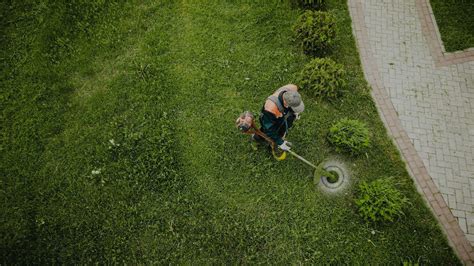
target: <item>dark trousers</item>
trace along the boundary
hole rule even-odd
[[[282,138],[284,137],[287,132],[291,128],[296,117],[294,114],[291,114],[287,119],[287,127],[283,124],[278,127],[278,135]],[[261,144],[268,144],[266,140],[262,137],[257,135],[258,134],[254,134],[253,137],[254,140]],[[264,133],[266,133],[267,129],[265,129],[262,127],[259,129]]]

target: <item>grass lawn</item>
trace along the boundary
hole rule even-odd
[[[441,36],[444,45],[447,52],[451,52],[474,47],[474,1],[468,0],[451,0],[447,1],[439,0],[430,0],[430,1]]]
[[[1,260],[9,264],[20,263],[156,262],[161,263],[267,263],[278,264],[301,263],[399,264],[403,261],[448,265],[459,263],[430,212],[417,192],[379,118],[363,75],[351,31],[351,23],[345,0],[330,0],[327,8],[336,14],[339,31],[337,43],[331,57],[346,66],[349,76],[350,91],[339,101],[329,103],[312,98],[302,93],[307,108],[290,134],[295,150],[310,161],[317,162],[336,155],[325,138],[330,126],[342,117],[361,119],[370,127],[373,148],[365,155],[355,158],[338,156],[350,166],[355,180],[366,180],[394,176],[399,180],[400,188],[412,203],[405,211],[405,216],[391,224],[367,225],[359,216],[353,202],[354,186],[340,196],[327,196],[312,186],[312,170],[293,158],[277,163],[264,149],[253,152],[245,136],[238,133],[233,124],[238,114],[244,110],[259,111],[265,98],[281,85],[297,81],[297,75],[309,59],[291,41],[291,27],[301,10],[280,1],[270,4],[242,3],[238,1],[146,1],[119,3],[85,3],[72,5],[65,1],[51,1],[50,5],[1,3],[1,129],[0,243]]]

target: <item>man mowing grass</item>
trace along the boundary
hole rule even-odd
[[[304,111],[304,104],[298,91],[298,87],[293,84],[288,84],[278,89],[270,96],[266,100],[260,116],[261,131],[264,133],[276,143],[281,150],[288,151],[291,149],[291,143],[285,140],[288,130],[292,127],[294,120],[299,119],[299,114]],[[259,143],[265,143],[265,139],[255,134],[251,137]]]

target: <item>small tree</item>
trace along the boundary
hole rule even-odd
[[[306,10],[303,14],[299,16],[293,27],[293,32],[294,30],[296,40],[302,47],[305,53],[309,54],[320,55],[325,55],[333,44],[336,34],[336,25],[335,16],[331,13],[327,12]]]
[[[369,132],[365,124],[361,121],[344,118],[339,121],[331,127],[329,131],[328,138],[329,142],[333,144],[338,152],[347,152],[352,155],[356,155],[360,154],[366,150],[370,145]]]
[[[346,75],[345,71],[342,65],[338,64],[329,58],[315,58],[307,64],[304,67],[300,75],[300,85],[302,89],[315,96],[331,100],[335,99],[341,96],[346,87],[346,83],[345,79]]]

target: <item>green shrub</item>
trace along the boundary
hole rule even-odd
[[[341,96],[346,86],[345,78],[346,74],[343,66],[328,58],[316,58],[306,64],[300,75],[300,80],[299,84],[302,89],[315,96],[331,100],[335,99]]]
[[[361,121],[344,118],[339,121],[331,127],[329,131],[328,138],[329,142],[333,144],[338,152],[347,152],[353,155],[357,155],[365,151],[370,145],[369,132],[365,124]]]
[[[309,9],[319,9],[323,8],[325,4],[325,0],[293,0],[293,2],[302,8]]]
[[[306,54],[323,55],[327,53],[329,48],[333,45],[336,34],[336,27],[335,16],[328,12],[306,10],[303,14],[299,16],[293,28],[296,40],[302,47]]]
[[[396,188],[394,183],[393,178],[382,178],[368,183],[364,181],[359,186],[359,195],[355,202],[358,208],[360,214],[365,220],[370,222],[389,221],[393,222],[394,218],[399,217],[403,214],[402,210],[408,202],[408,199],[402,195],[400,191]]]

